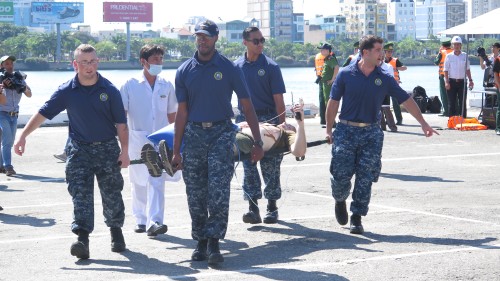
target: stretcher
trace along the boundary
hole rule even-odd
[[[161,177],[163,170],[170,176],[172,177],[176,171],[171,164],[173,154],[172,152],[174,131],[173,124],[171,124],[146,137],[154,144],[146,143],[141,150],[141,158],[129,161],[131,165],[138,164],[145,164],[151,177]],[[265,152],[266,155],[275,155],[280,154],[285,155],[290,154],[289,148],[285,147],[277,147]],[[241,153],[236,149],[233,157],[234,162],[251,159],[250,153]],[[313,147],[327,143],[327,139],[323,140],[313,141],[307,143],[307,147]],[[303,155],[302,157],[296,157],[297,162],[306,159]],[[153,145],[153,144],[158,146],[158,152]],[[236,148],[239,146],[235,143]]]

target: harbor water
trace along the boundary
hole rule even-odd
[[[24,71],[27,75],[27,83],[32,88],[33,96],[30,98],[22,97],[20,105],[20,115],[25,115],[29,116],[36,112],[61,84],[67,81],[73,77],[75,73],[71,71]],[[299,98],[302,98],[305,104],[309,104],[318,105],[318,85],[314,83],[316,78],[314,69],[311,67],[303,68],[282,68],[282,72],[286,86],[285,103],[290,104],[297,102]],[[438,66],[409,66],[407,70],[399,73],[402,81],[401,87],[406,90],[411,91],[414,87],[418,85],[425,88],[428,96],[439,96]],[[131,70],[104,70],[99,72],[112,82],[119,88],[128,79],[138,74],[141,69],[135,69]],[[477,64],[470,67],[475,84],[474,90],[482,90],[482,82],[483,72]],[[176,69],[164,69],[160,75],[174,83]],[[471,99],[480,100],[481,98],[480,94],[474,94],[468,93],[469,103],[471,103]],[[233,106],[237,103],[234,95]]]

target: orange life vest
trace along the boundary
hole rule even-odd
[[[322,74],[324,63],[325,56],[324,56],[320,53],[318,53],[315,58],[315,64],[316,74],[317,76],[321,76]]]
[[[394,71],[394,77],[397,82],[400,82],[399,71],[397,69],[396,64],[397,58],[393,57],[392,57],[390,61],[387,63],[389,64],[393,67]]]
[[[460,116],[451,116],[450,118],[449,116],[447,127],[451,129],[464,130],[486,130],[487,128],[488,127],[484,125],[479,122],[477,118],[464,118]]]
[[[444,62],[447,55],[448,54],[454,51],[452,50],[454,49],[448,48],[444,49],[441,49],[440,51],[441,55],[441,59],[438,66],[439,66],[439,75],[444,75]]]

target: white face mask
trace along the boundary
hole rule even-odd
[[[162,69],[162,65],[150,64],[149,65],[149,69],[147,69],[148,73],[153,76],[156,76],[161,73]]]

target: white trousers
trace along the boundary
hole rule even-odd
[[[165,199],[165,181],[163,177],[156,178],[149,176],[146,185],[131,182],[132,206],[133,215],[135,218],[137,224],[146,225],[146,229],[147,229],[156,222],[163,224]]]

